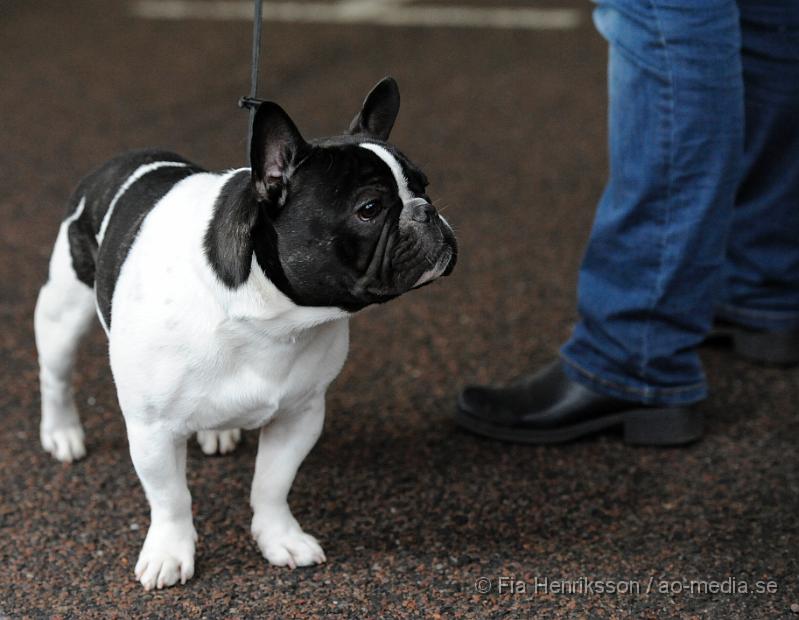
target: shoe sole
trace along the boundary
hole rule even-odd
[[[603,417],[567,427],[545,430],[536,430],[512,428],[490,424],[474,417],[458,407],[456,414],[456,422],[462,427],[474,433],[502,441],[531,444],[551,444],[572,441],[588,435],[619,427],[623,428],[624,442],[633,445],[658,445],[663,446],[682,445],[696,441],[702,437],[704,429],[704,415],[698,411],[678,408],[656,409],[651,408],[628,411]]]

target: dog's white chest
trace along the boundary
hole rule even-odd
[[[256,320],[226,320],[205,331],[195,325],[196,329],[181,329],[174,333],[162,332],[158,338],[142,344],[143,354],[134,365],[118,359],[115,370],[122,407],[132,416],[167,417],[169,425],[185,432],[231,428],[253,429],[265,425],[278,410],[290,412],[301,410],[310,398],[323,392],[341,370],[347,354],[348,344],[348,320],[333,321],[305,330],[295,338],[290,335],[277,337],[262,330]],[[119,340],[128,340],[120,329]],[[112,338],[112,359],[115,354]]]
[[[197,428],[255,428],[265,425],[278,409],[295,411],[302,408],[311,396],[323,392],[339,372],[346,357],[348,345],[348,329],[346,321],[337,321],[318,326],[297,336],[270,337],[258,332],[258,326],[247,321],[233,321],[221,325],[214,333],[210,348],[217,352],[217,363],[212,366],[210,372],[199,373],[187,388],[194,392],[202,393],[207,406],[196,413],[190,423]]]

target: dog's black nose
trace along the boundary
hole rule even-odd
[[[421,223],[429,223],[433,218],[436,212],[433,206],[428,203],[415,204],[412,208],[411,217],[414,221]]]

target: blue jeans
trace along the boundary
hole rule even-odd
[[[610,176],[598,208],[579,278],[578,297],[579,322],[561,352],[568,376],[599,393],[650,404],[686,405],[706,397],[707,386],[696,350],[718,316],[755,329],[778,331],[799,328],[799,2],[795,0],[600,0],[594,14],[595,25],[609,43],[609,92]]]

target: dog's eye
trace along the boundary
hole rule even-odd
[[[370,201],[357,208],[356,215],[363,221],[369,221],[375,218],[381,212],[381,206],[379,202],[375,201]]]

